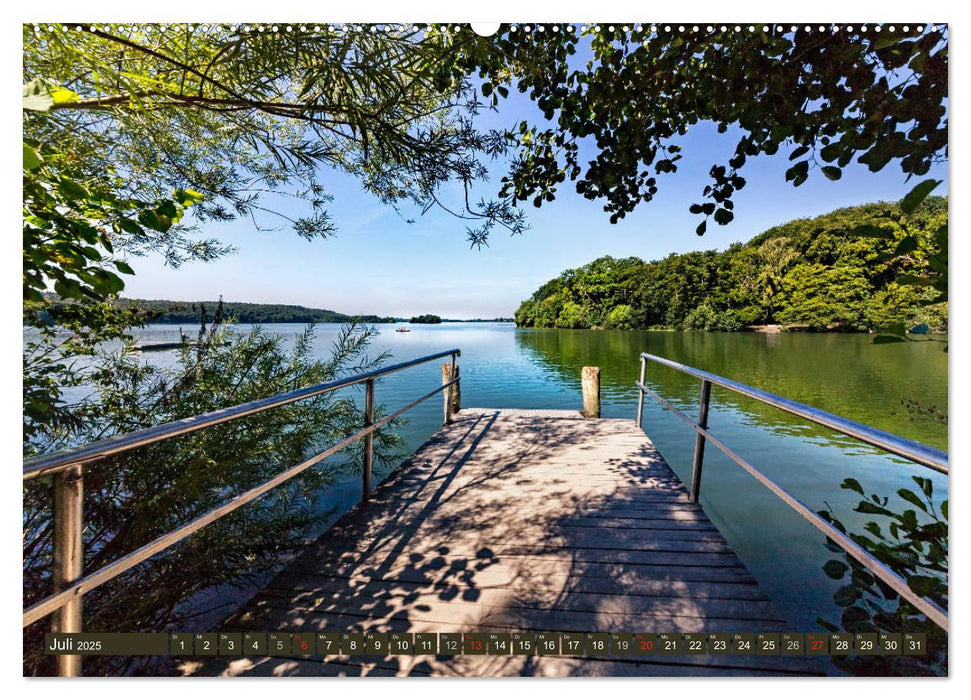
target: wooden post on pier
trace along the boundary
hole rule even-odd
[[[600,387],[600,367],[583,367],[581,377],[582,381],[583,413],[586,418],[600,418],[601,414]]]
[[[452,415],[459,412],[461,408],[460,382],[458,382],[444,390],[444,423],[447,424],[451,422]],[[443,385],[455,378],[459,378],[459,368],[453,355],[452,362],[442,364],[442,383]]]

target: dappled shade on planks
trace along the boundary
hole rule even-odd
[[[377,489],[371,501],[353,508],[219,629],[224,631],[489,632],[726,632],[789,631],[785,623],[699,505],[692,504],[683,485],[633,420],[584,420],[578,412],[465,409],[441,429]],[[638,657],[442,656],[328,657],[325,661],[266,657],[184,664],[185,673],[238,675],[680,675],[814,672],[807,659],[746,656],[680,656]]]

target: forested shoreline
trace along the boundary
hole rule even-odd
[[[393,317],[382,317],[375,315],[352,316],[330,310],[311,308],[298,305],[233,302],[222,302],[222,315],[241,323],[340,323],[350,322],[371,323],[393,323],[397,320]],[[165,300],[154,300],[119,298],[114,302],[119,308],[136,310],[148,314],[150,322],[165,324],[184,324],[199,323],[205,308],[210,317],[220,302],[214,301],[189,302]]]
[[[808,330],[868,331],[893,326],[924,323],[933,331],[947,331],[947,302],[931,303],[938,297],[926,280],[933,279],[932,261],[946,256],[947,197],[929,197],[913,215],[904,216],[898,203],[875,203],[845,208],[810,219],[798,219],[772,228],[745,243],[737,243],[724,250],[695,251],[648,262],[635,257],[621,259],[605,256],[579,268],[570,269],[543,285],[516,310],[515,319],[519,327],[615,329],[623,330],[656,329],[735,331],[773,324]]]
[[[480,318],[444,318],[431,314],[410,317],[379,316],[374,314],[351,315],[329,310],[289,304],[270,304],[245,302],[207,301],[192,302],[168,300],[125,298],[116,298],[110,303],[117,309],[136,312],[144,317],[145,322],[161,324],[191,324],[201,322],[204,311],[208,320],[212,320],[215,311],[222,303],[221,314],[222,318],[248,324],[291,323],[343,323],[388,324],[407,322],[418,324],[438,324],[444,322],[483,323],[512,322],[512,317]],[[54,294],[50,295],[53,304],[59,303]]]

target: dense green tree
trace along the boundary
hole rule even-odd
[[[423,314],[411,318],[409,322],[415,324],[438,324],[442,323],[441,317],[433,314]]]
[[[846,265],[828,267],[820,263],[801,263],[792,268],[782,282],[781,303],[782,309],[777,316],[779,322],[796,325],[807,325],[813,328],[835,327],[853,330],[865,329],[864,307],[867,297],[871,290],[861,268]]]
[[[189,302],[180,302],[163,300],[117,299],[112,304],[123,309],[134,309],[149,314],[154,323],[190,324],[198,322],[202,309],[207,308],[211,310],[222,304],[223,314],[241,323],[253,324],[276,323],[395,323],[394,317],[382,317],[375,315],[352,316],[325,309],[308,308],[303,306],[286,304],[260,304],[256,303],[211,301]]]
[[[646,263],[636,258],[618,260],[607,256],[565,273],[541,286],[516,312],[517,325],[530,327],[645,329],[653,327],[730,331],[757,324],[778,323],[819,330],[831,329],[861,331],[919,322],[941,330],[946,329],[946,304],[939,288],[947,289],[937,270],[946,259],[946,199],[932,197],[908,214],[902,204],[871,204],[841,209],[813,219],[800,219],[772,228],[745,244],[734,244],[724,251],[696,251]]]
[[[630,305],[622,304],[614,307],[607,316],[604,328],[614,330],[631,330],[636,328],[636,323],[633,309]]]

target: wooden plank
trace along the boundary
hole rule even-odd
[[[753,581],[721,583],[682,581],[636,577],[626,581],[610,577],[594,577],[585,573],[565,577],[561,586],[544,589],[559,591],[564,587],[573,592],[582,593],[637,595],[671,597],[686,597],[694,599],[769,600]],[[294,592],[313,591],[345,593],[349,585],[358,591],[361,586],[377,582],[399,585],[419,584],[428,585],[428,590],[453,589],[461,593],[476,588],[460,584],[443,583],[431,579],[419,571],[404,569],[380,575],[359,575],[341,576],[322,573],[302,574],[299,579],[275,581],[267,587],[267,591],[282,590]],[[491,570],[490,582],[476,581],[479,587],[503,586],[511,590],[543,590],[544,582],[523,581],[507,572]],[[276,589],[277,584],[284,588]]]
[[[412,570],[421,572],[435,580],[443,580],[448,577],[456,578],[463,571],[475,572],[468,575],[476,581],[493,581],[504,578],[508,580],[522,577],[537,581],[558,579],[557,573],[568,577],[571,570],[579,575],[599,578],[612,576],[623,580],[641,578],[670,581],[718,583],[751,583],[755,580],[744,567],[736,563],[709,564],[699,559],[693,566],[683,563],[651,566],[639,565],[618,567],[614,565],[595,562],[571,568],[569,559],[554,560],[564,565],[559,569],[542,569],[545,563],[532,557],[522,557],[515,562],[508,559],[490,566],[478,567],[460,559],[431,560],[428,565],[417,565],[397,560],[391,565],[379,565],[357,562],[344,562],[342,566],[305,568],[296,568],[289,572],[290,579],[319,572],[341,576],[386,574],[391,576],[401,571]]]
[[[698,504],[691,503],[684,486],[633,421],[580,419],[577,413],[464,409],[377,488],[371,501],[353,508],[220,628],[241,630],[454,632],[467,631],[656,632],[730,632],[787,631],[787,624]],[[640,659],[582,657],[424,657],[212,660],[201,665],[183,664],[183,673],[240,675],[723,675],[761,673],[806,673],[818,670],[808,659],[684,656]]]
[[[624,611],[599,612],[513,606],[508,602],[502,605],[479,605],[472,601],[425,601],[414,605],[391,605],[381,601],[346,598],[339,610],[325,610],[278,599],[264,591],[257,606],[248,608],[246,612],[227,621],[224,629],[311,631],[356,629],[362,631],[447,631],[442,625],[455,624],[459,628],[454,631],[499,631],[616,632],[620,633],[657,632],[787,632],[785,622],[762,613],[760,606],[748,614],[738,613],[722,616],[707,614],[699,608],[670,606],[666,609],[658,605],[658,612],[632,613]]]
[[[563,590],[525,586],[481,587],[443,583],[432,585],[401,581],[372,581],[361,581],[354,588],[356,601],[363,601],[359,610],[363,612],[379,599],[391,605],[408,604],[430,609],[439,604],[460,604],[471,603],[481,608],[507,607],[526,610],[535,609],[629,615],[650,615],[722,617],[745,619],[752,617],[762,620],[779,620],[770,603],[751,598],[731,599],[693,596],[667,592],[656,595],[632,595],[626,592],[583,592],[570,589],[565,594]],[[319,614],[331,611],[353,613],[359,611],[344,598],[348,587],[346,579],[326,585],[319,581],[305,591],[281,581],[279,586],[269,586],[264,591],[266,603]]]
[[[759,657],[723,657],[714,659],[686,656],[610,659],[576,659],[568,657],[537,657],[501,656],[448,658],[429,656],[397,656],[367,659],[331,656],[321,660],[309,660],[305,658],[271,657],[245,658],[227,662],[209,662],[221,676],[296,677],[336,676],[341,677],[431,677],[452,676],[469,677],[523,675],[556,677],[565,675],[595,677],[669,676],[714,676],[807,675],[806,666],[785,658]],[[181,665],[185,675],[196,675],[203,664],[188,662]]]

